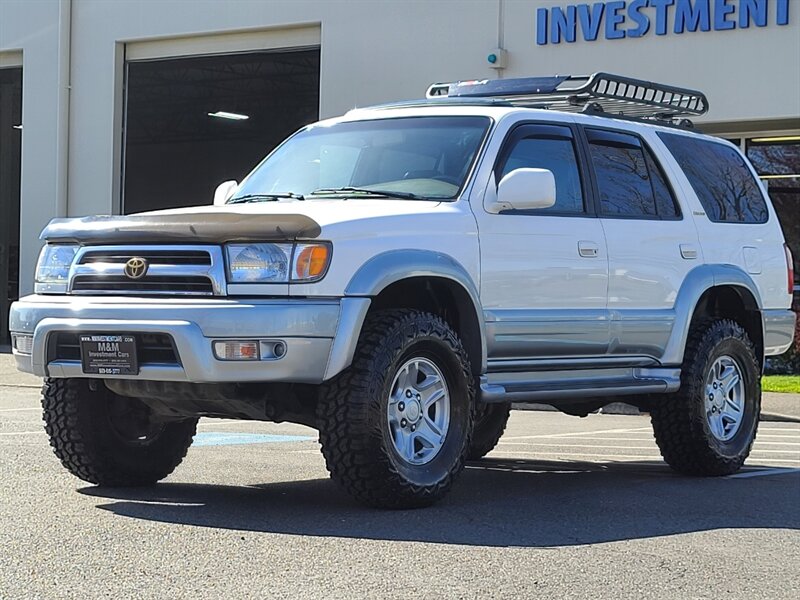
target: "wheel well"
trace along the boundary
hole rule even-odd
[[[728,285],[713,287],[705,291],[697,303],[693,316],[692,325],[697,319],[706,317],[727,318],[734,320],[742,326],[755,346],[757,355],[761,364],[763,364],[764,352],[763,327],[761,313],[756,299],[748,289],[740,286]]]
[[[464,346],[474,375],[480,374],[482,367],[482,341],[480,325],[471,296],[463,286],[450,279],[426,276],[403,279],[387,286],[374,298],[369,311],[392,308],[409,308],[432,313],[441,317],[451,326],[458,335]]]

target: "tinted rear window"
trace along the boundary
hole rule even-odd
[[[762,223],[768,221],[768,211],[765,200],[757,183],[741,154],[729,146],[695,137],[659,132],[659,136],[671,152],[686,176],[704,208],[709,219],[715,222]]]

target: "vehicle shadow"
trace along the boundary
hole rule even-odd
[[[687,478],[673,474],[663,463],[591,463],[485,459],[470,463],[451,494],[432,508],[410,511],[386,511],[359,507],[327,478],[239,487],[234,486],[166,483],[143,489],[89,487],[79,490],[85,495],[112,500],[97,507],[121,516],[152,521],[254,532],[488,546],[547,547],[590,544],[729,528],[767,528],[800,529],[798,475],[744,479]]]

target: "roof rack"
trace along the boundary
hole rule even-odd
[[[601,72],[587,76],[564,76],[465,81],[432,84],[427,91],[426,97],[430,99],[441,98],[493,98],[502,100],[512,105],[563,111],[671,122],[679,117],[704,115],[708,110],[708,100],[702,92]]]

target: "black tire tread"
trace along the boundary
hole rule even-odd
[[[467,456],[467,460],[477,460],[483,457],[495,448],[505,431],[510,416],[511,404],[493,404],[485,407],[484,418],[476,417],[473,433]]]
[[[162,432],[163,440],[159,439],[161,452],[148,454],[146,460],[138,460],[133,456],[123,464],[117,459],[120,450],[111,446],[109,432],[97,431],[91,427],[91,404],[85,396],[88,389],[85,379],[46,379],[42,391],[43,418],[52,449],[63,465],[70,473],[89,483],[113,487],[133,487],[153,484],[170,474],[183,460],[191,444],[196,431],[197,418],[169,423]]]
[[[377,444],[383,445],[381,430],[371,417],[380,402],[380,384],[382,372],[413,338],[413,331],[435,337],[444,342],[457,358],[469,387],[471,407],[474,396],[474,385],[466,353],[459,339],[448,325],[439,316],[412,309],[378,310],[368,315],[362,330],[351,367],[322,387],[317,413],[322,451],[331,477],[359,502],[374,507],[397,509],[429,506],[445,495],[463,468],[472,423],[465,434],[465,443],[459,458],[446,475],[433,485],[417,486],[410,483],[398,472],[386,455],[388,449],[375,450]]]
[[[760,372],[754,346],[743,328],[734,320],[706,318],[694,322],[688,338],[682,368],[680,390],[670,397],[654,401],[651,416],[656,442],[665,461],[675,470],[684,474],[702,476],[721,476],[736,472],[749,454],[755,439],[758,423],[756,418],[755,429],[746,449],[735,456],[723,456],[708,441],[704,416],[695,404],[700,402],[704,393],[706,358],[722,339],[735,338],[747,346],[751,366],[756,374]],[[756,417],[760,412],[760,380],[756,378],[757,393],[746,401],[756,403],[755,410]]]

